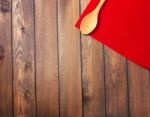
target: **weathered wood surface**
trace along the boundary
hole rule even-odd
[[[89,0],[0,0],[0,117],[150,117],[150,71],[134,64],[101,43],[87,36],[80,35],[79,30],[76,29],[74,25],[80,14],[88,4]]]
[[[80,36],[79,32],[74,26],[74,24],[79,16],[79,0],[58,0],[58,35],[59,55],[59,75],[60,99],[60,116],[63,117],[81,117],[82,115],[82,95],[81,76],[81,65],[80,40]]]
[[[128,109],[128,98],[127,81],[127,70],[126,59],[110,49],[111,48],[105,47],[104,51],[105,65],[105,81],[106,91],[105,89],[106,95],[106,109],[107,117],[127,117],[129,116]]]
[[[129,86],[129,99],[130,113],[130,117],[149,117],[150,115],[150,74],[149,70],[144,69],[134,64],[135,63],[128,62],[128,74],[129,78],[128,76]]]
[[[35,0],[35,27],[36,41],[35,39],[36,45],[36,85],[37,99],[37,117],[58,117],[59,115],[59,96],[58,85],[59,81],[58,76],[58,64],[57,37],[57,1],[55,0]]]
[[[12,117],[13,110],[12,108],[13,104],[12,89],[12,58],[11,41],[11,7],[11,2],[10,0],[4,1],[5,0],[0,0],[0,117]]]
[[[92,40],[92,38],[88,37],[82,35],[81,41],[82,51],[82,78],[83,96],[83,113],[84,117],[105,117],[105,89],[104,74],[105,76],[104,69],[104,56],[103,45],[99,43],[95,40]],[[88,3],[90,1],[88,0],[82,0],[81,3],[81,10],[83,11]],[[96,66],[98,67],[95,67]]]
[[[34,1],[32,0],[12,0],[12,37],[13,65],[13,78],[14,102],[14,116],[17,117],[34,117],[36,116],[35,87],[35,71],[34,44]]]

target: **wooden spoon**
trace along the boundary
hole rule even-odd
[[[80,29],[81,33],[86,34],[90,34],[96,27],[98,23],[98,16],[100,11],[106,0],[100,0],[99,4],[98,5],[92,12],[85,16],[81,22],[80,27]]]

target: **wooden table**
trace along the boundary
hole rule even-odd
[[[88,117],[150,117],[150,71],[136,65],[107,47],[87,36],[80,35],[79,31],[74,26],[80,14],[89,2],[89,0],[12,0],[0,0],[0,117],[82,117],[80,116]]]

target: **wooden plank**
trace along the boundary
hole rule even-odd
[[[11,48],[11,0],[0,0],[0,117],[12,117],[12,62],[11,55],[12,57]]]
[[[14,78],[14,116],[17,117],[35,117],[36,113],[35,98],[35,79],[34,50],[34,17],[33,10],[34,12],[33,0],[12,0],[12,13],[13,33],[13,66],[14,72],[13,70]]]
[[[83,37],[83,42],[82,40],[83,48],[83,56],[82,60],[83,66],[82,80],[83,86],[83,103],[84,113],[84,117],[105,117],[105,99],[104,76],[104,71],[103,54],[103,45],[96,41],[86,37]]]
[[[63,117],[81,117],[82,115],[82,101],[81,74],[81,66],[80,39],[80,35],[78,30],[74,26],[76,21],[79,17],[79,0],[58,0],[58,16],[59,30],[58,28],[59,36],[59,66],[60,86],[60,116]]]
[[[129,83],[129,92],[130,96],[129,94],[130,104],[130,117],[150,117],[150,75],[149,70],[143,68],[138,66],[131,62],[128,62],[128,67]]]
[[[105,117],[105,97],[104,76],[104,64],[103,49],[103,45],[97,41],[89,37],[82,36],[82,75],[83,93],[83,111],[84,117]],[[85,9],[89,1],[90,0],[81,0],[81,13]]]
[[[36,66],[37,86],[36,85],[37,91],[37,116],[40,117],[58,117],[59,115],[59,108],[58,81],[58,67],[57,48],[57,0],[35,0],[35,9],[36,16],[35,14],[36,28]]]
[[[105,47],[105,77],[106,95],[106,107],[107,117],[128,117],[129,113],[128,112],[128,98],[127,81],[127,74],[126,59],[122,56],[116,53],[112,50],[107,47]]]

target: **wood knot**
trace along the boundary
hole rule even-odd
[[[0,59],[3,59],[5,56],[4,49],[1,45],[0,47]]]
[[[11,6],[9,2],[5,0],[1,0],[3,1],[0,1],[0,9],[4,12],[6,12],[10,10]]]
[[[21,28],[22,33],[23,32],[25,32],[25,27],[23,25]]]
[[[29,102],[31,100],[32,94],[30,90],[26,90],[24,94],[25,99]]]
[[[32,62],[31,61],[27,61],[25,65],[25,68],[26,70],[32,67]]]

